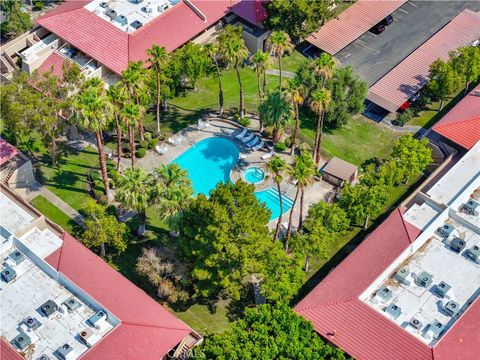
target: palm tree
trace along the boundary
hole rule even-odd
[[[316,132],[314,148],[314,156],[317,167],[320,165],[320,159],[322,135],[323,131],[324,115],[325,111],[328,111],[331,99],[331,92],[324,88],[323,88],[312,93],[311,108],[316,112],[318,116]]]
[[[153,177],[142,168],[132,168],[134,167],[126,169],[123,176],[119,182],[116,192],[116,199],[124,206],[137,212],[139,217],[139,225],[137,233],[141,236],[145,235],[146,219],[146,208],[151,203],[152,199]]]
[[[139,106],[133,103],[127,103],[121,111],[121,115],[127,125],[128,132],[129,136],[131,157],[131,166],[134,167],[135,163],[135,150],[136,152],[135,143],[135,130],[140,120],[140,110]]]
[[[86,82],[84,87],[77,95],[73,102],[73,108],[75,112],[78,123],[82,128],[95,132],[98,151],[100,169],[105,191],[108,201],[113,199],[109,186],[106,163],[106,159],[104,151],[102,131],[108,128],[109,116],[109,106],[103,85],[96,86],[97,82],[95,78]]]
[[[303,103],[304,99],[302,93],[302,86],[300,80],[296,77],[290,81],[288,85],[289,96],[291,101],[293,105],[295,117],[295,123],[291,146],[291,150],[290,155],[293,156],[295,151],[299,129],[299,106]]]
[[[111,105],[113,116],[115,120],[117,139],[117,164],[116,169],[118,170],[120,166],[120,162],[122,157],[122,124],[121,115],[122,107],[126,98],[122,92],[119,86],[111,85],[107,91],[107,98]]]
[[[222,117],[223,113],[224,101],[224,97],[221,77],[221,73],[218,61],[218,58],[219,48],[217,43],[208,43],[203,46],[211,58],[215,66],[218,81],[219,93],[219,116]]]
[[[242,26],[237,26],[227,25],[222,33],[218,38],[220,51],[225,60],[229,63],[233,64],[237,75],[237,79],[239,86],[240,93],[239,106],[239,114],[242,119],[245,111],[244,98],[244,91],[239,69],[243,62],[248,56],[248,50],[242,37]]]
[[[326,53],[322,53],[319,57],[316,58],[313,65],[314,67],[314,71],[315,75],[316,75],[322,79],[321,87],[325,87],[326,83],[333,75],[334,70],[335,66],[335,62],[330,55]]]
[[[278,197],[279,197],[280,214],[278,218],[276,227],[273,239],[274,243],[277,240],[281,223],[283,210],[283,202],[281,190],[281,186],[280,185],[283,180],[283,174],[287,168],[287,164],[283,159],[276,155],[266,164],[266,167],[272,176],[274,181],[277,186]]]
[[[148,61],[151,65],[150,69],[154,72],[156,79],[156,109],[157,131],[158,135],[160,135],[160,117],[161,95],[161,77],[163,69],[168,60],[168,56],[165,47],[161,47],[153,43],[152,48],[146,50],[148,57],[149,55]]]
[[[280,89],[276,89],[267,93],[266,97],[259,107],[259,116],[267,126],[274,126],[273,135],[273,139],[276,144],[280,139],[282,129],[286,127],[290,121],[292,112],[291,105],[286,95]]]
[[[144,132],[143,125],[142,116],[144,112],[144,105],[147,93],[147,88],[144,64],[141,60],[137,62],[129,62],[127,69],[122,72],[121,77],[121,83],[124,90],[128,95],[135,103],[138,107],[140,111],[140,116],[138,124],[139,131],[141,140],[144,140]]]
[[[272,31],[270,37],[270,41],[271,47],[273,54],[277,57],[278,61],[279,71],[279,88],[283,87],[282,86],[282,63],[281,59],[285,52],[293,48],[293,44],[292,44],[289,36],[286,32],[282,31]]]
[[[260,103],[262,102],[265,95],[266,85],[266,68],[270,60],[270,56],[267,52],[259,51],[253,56],[253,63],[255,64],[255,68],[257,77],[257,82],[259,102]],[[260,132],[264,131],[263,130],[263,122],[260,118]],[[263,87],[261,84],[261,78],[263,75]]]

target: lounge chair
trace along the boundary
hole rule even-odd
[[[260,141],[259,137],[255,136],[254,139],[247,143],[246,146],[248,148],[250,148],[254,146]]]
[[[169,149],[169,147],[165,145],[162,146],[158,145],[155,148],[156,152],[160,155],[163,155],[167,153]]]
[[[252,151],[256,151],[262,149],[265,144],[266,143],[262,140],[261,142],[260,140],[260,143],[256,145],[251,148]]]
[[[254,138],[255,134],[252,132],[251,131],[250,135],[240,140],[245,144],[248,143],[250,141]]]
[[[205,123],[202,119],[198,119],[197,122],[197,128],[200,129],[204,129],[206,127]]]
[[[266,160],[274,156],[275,154],[273,150],[270,150],[270,152],[261,156],[261,158],[262,160]]]
[[[236,140],[237,139],[240,139],[244,137],[247,133],[248,129],[247,131],[247,128],[243,128],[241,132],[239,134],[235,135]]]
[[[177,146],[177,143],[175,139],[170,137],[167,139],[167,141],[168,143],[175,146],[176,144]]]

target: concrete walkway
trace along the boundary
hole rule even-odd
[[[282,76],[286,78],[293,78],[295,77],[295,73],[283,70],[282,72]],[[266,74],[278,76],[280,75],[280,71],[276,69],[267,69],[266,72]]]

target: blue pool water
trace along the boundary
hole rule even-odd
[[[251,167],[247,169],[246,169],[244,173],[244,180],[249,183],[254,184],[258,183],[264,180],[265,176],[265,174],[263,170],[257,167]]]
[[[230,181],[230,172],[238,160],[239,156],[239,149],[234,143],[226,139],[219,137],[211,137],[203,140],[197,143],[172,161],[188,171],[189,176],[196,196],[200,193],[208,195],[218,182],[225,182]],[[272,188],[255,193],[258,200],[265,203],[272,213],[270,220],[278,218],[280,214],[279,197],[276,189]],[[283,213],[287,212],[292,207],[292,200],[284,195],[282,195],[283,205]]]

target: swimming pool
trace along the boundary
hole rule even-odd
[[[211,137],[198,142],[171,162],[176,163],[181,167],[187,170],[190,178],[195,195],[202,194],[208,195],[213,188],[221,181],[225,182],[230,181],[230,173],[238,160],[239,156],[239,149],[232,141],[219,137]],[[280,214],[279,197],[276,189],[272,188],[255,193],[258,200],[265,203],[272,213],[270,220],[278,218]],[[283,194],[283,213],[287,212],[292,207],[292,200]]]
[[[261,182],[263,181],[265,177],[265,173],[261,168],[255,167],[249,167],[249,168],[245,170],[243,176],[245,181],[252,184],[256,184]]]

